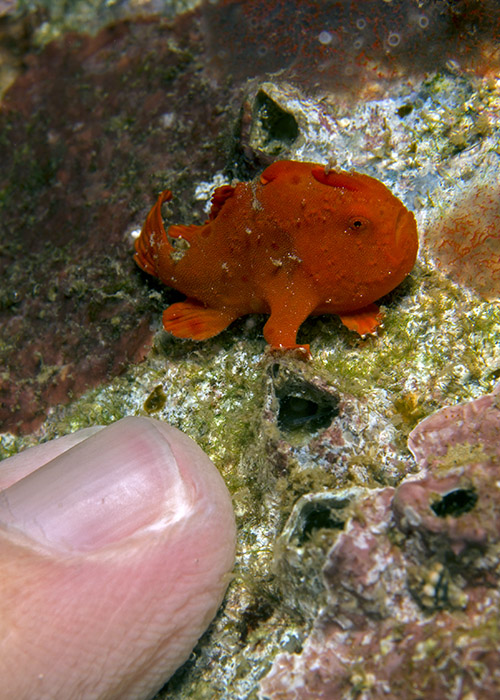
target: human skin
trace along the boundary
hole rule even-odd
[[[221,476],[202,450],[182,432],[150,418],[130,417],[105,428],[93,428],[34,448],[1,463],[0,470],[0,694],[3,699],[141,699],[151,697],[186,659],[216,613],[228,584],[234,559],[235,527],[231,501]]]

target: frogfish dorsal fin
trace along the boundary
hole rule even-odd
[[[289,172],[294,173],[296,162],[281,160],[273,163],[264,170],[260,176],[260,184],[265,185],[274,180],[275,180]]]
[[[211,198],[211,209],[209,215],[209,220],[215,219],[224,205],[227,200],[228,199],[233,196],[235,189],[232,185],[224,185],[215,189],[215,190]]]
[[[324,167],[314,167],[311,171],[312,176],[320,183],[330,186],[345,189],[351,191],[359,191],[364,189],[362,180],[360,180],[360,175],[356,173],[355,175],[342,171],[334,171],[326,172]]]

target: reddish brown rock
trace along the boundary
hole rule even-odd
[[[220,0],[216,3],[207,0],[204,7],[204,18],[209,40],[211,63],[220,73],[248,77],[250,69],[253,75],[280,70],[286,79],[296,81],[310,90],[318,88],[354,93],[370,84],[453,67],[457,70],[473,70],[483,74],[494,74],[500,63],[497,38],[500,31],[500,9],[496,0],[458,0],[452,3],[435,0],[403,0],[397,3],[378,0],[346,0],[332,3],[313,0]]]
[[[239,89],[218,87],[203,72],[203,41],[194,15],[185,15],[172,25],[162,20],[123,22],[92,37],[71,35],[28,58],[29,68],[5,96],[0,117],[0,210],[2,243],[0,249],[0,363],[2,367],[0,431],[27,432],[41,424],[50,406],[61,403],[121,372],[127,364],[143,358],[152,336],[150,324],[158,302],[148,297],[152,287],[133,264],[131,230],[140,226],[158,191],[169,185],[175,192],[174,210],[181,216],[184,208],[192,213],[194,185],[224,167],[224,145],[230,101]]]

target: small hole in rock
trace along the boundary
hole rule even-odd
[[[314,532],[320,529],[343,529],[344,525],[343,521],[335,519],[332,514],[331,509],[327,506],[319,503],[314,505],[305,516],[302,531],[299,537],[299,544],[302,544],[307,541]]]
[[[432,503],[430,507],[438,517],[442,517],[451,516],[456,517],[471,511],[475,506],[478,500],[478,494],[472,489],[457,489],[443,495],[441,499]]]
[[[399,117],[403,118],[411,113],[414,107],[410,104],[405,104],[401,106],[396,110]]]
[[[279,399],[278,425],[281,430],[288,431],[292,431],[304,427],[312,431],[328,428],[334,417],[338,414],[338,410],[333,405],[322,405],[315,401],[298,396],[288,395]]]
[[[261,623],[269,619],[274,611],[270,601],[262,599],[253,601],[243,612],[241,616],[240,626],[241,630],[241,638],[244,643],[247,639],[249,633],[258,628]]]
[[[262,130],[265,134],[267,143],[274,141],[281,142],[283,146],[292,144],[297,138],[299,134],[298,124],[294,116],[290,113],[285,111],[264,92],[259,90],[255,102],[255,112],[260,121]]]

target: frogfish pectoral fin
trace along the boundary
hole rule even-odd
[[[292,299],[285,295],[276,296],[271,303],[271,314],[264,327],[263,331],[265,340],[271,346],[271,351],[297,351],[296,354],[308,360],[311,356],[308,344],[303,345],[297,344],[296,337],[300,326],[317,304],[317,300],[307,295],[307,290],[303,290],[303,295],[298,295],[301,300],[301,304],[294,304]]]
[[[382,320],[384,315],[383,313],[376,304],[372,303],[361,309],[350,313],[340,315],[340,319],[347,328],[356,332],[363,337],[369,334],[375,333]]]
[[[294,324],[281,323],[281,319],[277,321],[276,314],[272,314],[264,327],[264,338],[269,345],[271,351],[297,351],[298,356],[302,354],[304,359],[309,359],[311,356],[308,344],[301,345],[296,343],[296,337],[300,323]]]
[[[204,340],[213,337],[225,329],[238,315],[227,311],[208,308],[196,300],[189,299],[183,302],[174,303],[163,312],[163,323],[164,329],[179,338],[198,340]]]

